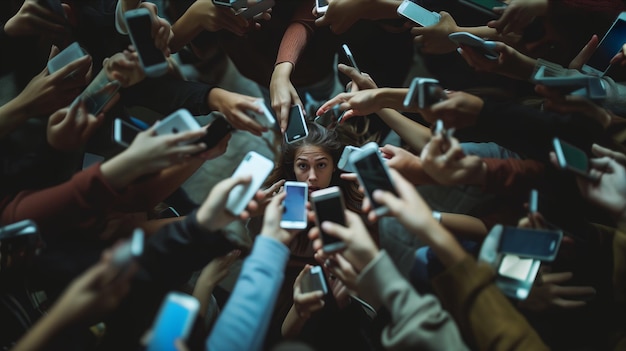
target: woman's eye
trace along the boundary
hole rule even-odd
[[[306,169],[307,167],[307,165],[305,164],[299,164],[296,166],[300,169]]]
[[[325,163],[320,163],[319,165],[318,163],[318,168],[324,168],[328,165]]]

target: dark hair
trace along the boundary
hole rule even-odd
[[[360,146],[363,142],[363,136],[357,132],[355,128],[350,124],[343,124],[332,130],[327,129],[317,123],[307,122],[309,133],[307,137],[297,142],[290,144],[283,141],[282,148],[282,152],[279,156],[275,168],[266,181],[266,187],[270,186],[281,179],[292,180],[296,179],[293,165],[296,152],[301,148],[305,146],[313,146],[320,147],[323,151],[331,156],[335,171],[332,176],[330,185],[338,186],[342,189],[346,205],[352,211],[360,212],[363,195],[358,191],[358,187],[356,183],[344,180],[340,178],[341,171],[336,167],[345,145],[355,145]]]

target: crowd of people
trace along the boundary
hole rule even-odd
[[[626,119],[626,36],[601,75],[584,69],[614,22],[626,21],[626,2],[618,0],[507,0],[494,9],[468,5],[472,0],[408,0],[440,14],[438,23],[425,28],[397,14],[402,0],[330,0],[322,12],[316,0],[272,0],[273,6],[247,19],[230,5],[235,1],[197,0],[11,0],[1,2],[0,115],[0,345],[9,350],[626,350]],[[275,167],[243,212],[235,215],[227,206],[232,189],[248,185],[254,175],[224,178],[211,188],[205,200],[195,204],[182,185],[202,167],[210,168],[229,148],[230,132],[219,140],[202,140],[213,121],[198,130],[169,134],[157,133],[161,119],[184,108],[202,121],[224,118],[237,133],[267,140]],[[563,233],[554,260],[543,261],[526,294],[511,295],[502,289],[503,273],[496,262],[485,262],[485,243],[503,226],[528,228],[528,232]],[[317,222],[315,211],[308,205],[306,230],[282,229],[287,181],[306,182],[309,193],[338,186],[345,202],[345,223]],[[359,147],[376,141],[395,192],[377,189],[367,196],[356,175],[338,164],[348,146]],[[188,334],[164,343],[154,327],[163,298],[175,290],[198,300],[199,309]],[[167,73],[158,76],[144,69],[146,62],[131,43],[127,13],[145,9],[151,18],[150,41],[167,62]],[[585,76],[601,83],[601,99],[573,89],[535,84],[538,70],[559,77]],[[421,77],[436,78],[438,99],[424,105],[407,98],[417,63]],[[232,63],[239,74],[258,87],[259,97],[222,88],[226,61]],[[292,105],[301,105],[309,135],[291,143],[284,138]],[[555,140],[583,151],[583,167],[572,173],[562,162]],[[463,31],[490,41],[495,58],[468,44],[457,44],[447,36]],[[47,64],[75,41],[84,53],[55,71]],[[126,148],[114,140],[116,118],[139,129]],[[327,291],[302,289],[315,266],[321,267]],[[139,227],[146,237],[140,254],[130,257],[130,242]],[[321,231],[344,242],[340,251],[325,252]],[[263,114],[262,101],[276,121],[268,126],[254,116]],[[341,45],[348,44],[359,67],[344,59]],[[332,111],[342,116],[329,126],[317,122]],[[228,275],[236,282],[232,288],[219,285]],[[226,229],[238,220],[246,233]],[[389,208],[384,216],[373,209],[373,203]],[[172,330],[184,321],[171,319]],[[248,0],[250,10],[260,1]],[[231,268],[241,260],[240,272]]]

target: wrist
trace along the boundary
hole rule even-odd
[[[137,178],[143,174],[140,166],[134,167],[129,167],[126,165],[139,165],[142,163],[128,155],[126,150],[117,156],[101,164],[101,172],[104,178],[111,187],[117,190],[120,190],[124,188]]]
[[[367,250],[361,253],[358,257],[358,261],[355,262],[354,267],[357,272],[362,272],[365,267],[377,257],[380,251],[376,248],[372,248],[371,250]]]
[[[286,61],[285,62],[281,62],[276,64],[273,71],[272,75],[272,79],[276,78],[283,79],[290,79],[291,73],[292,73],[294,68],[294,64],[290,62]]]
[[[209,91],[207,99],[207,103],[209,108],[214,111],[220,111],[221,113],[221,103],[223,100],[225,91],[224,89],[215,87]]]
[[[396,97],[398,89],[390,88],[380,88],[375,90],[374,100],[379,110],[383,108],[392,108],[397,110],[399,109],[397,97]],[[400,106],[402,103],[402,99],[398,101],[400,101]]]

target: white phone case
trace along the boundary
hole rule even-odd
[[[85,51],[83,50],[77,42],[74,42],[56,55],[56,56],[49,60],[47,65],[49,73],[52,74],[61,69],[70,63],[75,61],[86,55]]]
[[[190,113],[187,109],[179,109],[164,119],[159,123],[155,129],[156,134],[160,135],[182,133],[201,129],[200,125]],[[181,143],[181,145],[194,143],[194,140],[190,140],[185,142]]]
[[[306,213],[306,205],[308,198],[308,184],[304,182],[288,181],[284,183],[284,189],[287,193],[287,197],[284,202],[285,210],[280,225],[282,228],[289,229],[305,229],[308,223]],[[303,211],[297,214],[301,216],[300,220],[290,220],[293,218],[286,218],[286,216],[296,209]],[[301,191],[303,195],[302,199],[298,198],[298,196],[290,198],[290,191]],[[291,199],[303,200],[301,201],[303,202],[295,203]],[[292,204],[296,206],[291,207]]]
[[[402,16],[424,27],[435,25],[439,22],[441,16],[438,13],[430,11],[408,0],[404,0],[397,9],[397,13]]]
[[[236,185],[231,191],[227,200],[226,209],[236,216],[242,213],[257,191],[269,175],[274,167],[273,161],[262,155],[253,151],[249,151],[244,157],[242,161],[234,172],[232,178],[243,176],[252,176],[252,181],[246,185]]]
[[[276,125],[276,121],[273,115],[270,111],[265,104],[264,99],[257,99],[254,103],[255,105],[260,107],[263,112],[261,113],[252,110],[248,110],[248,115],[257,121],[258,123],[267,128],[272,128]]]

